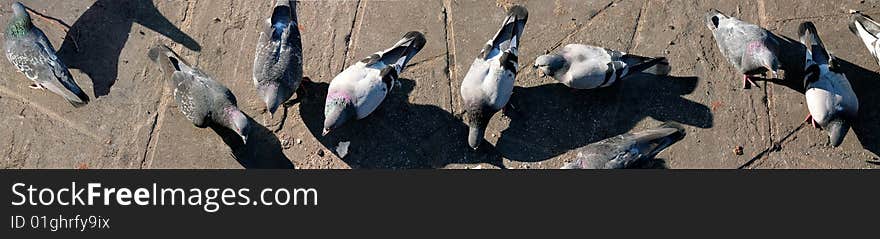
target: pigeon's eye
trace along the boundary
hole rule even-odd
[[[717,16],[713,16],[711,19],[711,20],[713,24],[713,26],[718,27],[720,19]]]

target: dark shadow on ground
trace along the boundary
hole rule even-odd
[[[880,117],[880,94],[876,91],[880,90],[880,74],[861,67],[845,60],[839,59],[838,64],[845,73],[859,99],[859,117],[853,124],[853,130],[864,148],[875,154],[875,156],[880,156],[880,123],[877,122]]]
[[[610,87],[604,89],[575,91],[561,84],[550,84],[527,88],[516,87],[510,102],[516,109],[507,115],[512,119],[507,129],[503,131],[497,145],[498,150],[508,159],[523,162],[534,162],[543,161],[594,142],[628,132],[639,122],[648,116],[660,121],[674,121],[701,128],[711,128],[713,124],[713,115],[707,106],[691,101],[682,97],[694,91],[698,80],[696,77],[663,77],[641,74],[623,80]]]
[[[175,41],[194,51],[201,51],[200,45],[161,14],[151,0],[99,0],[91,6],[73,23],[58,52],[59,56],[72,68],[79,69],[91,78],[94,86],[94,93],[96,98],[109,94],[111,88],[117,80],[120,56],[122,50],[128,40],[133,23],[138,23]],[[145,34],[142,32],[136,32],[132,34]],[[123,61],[123,65],[128,63]]]
[[[408,79],[400,79],[400,85],[396,86],[377,110],[364,119],[350,122],[322,138],[324,102],[329,84],[325,83],[302,82],[308,94],[300,103],[301,117],[309,130],[324,146],[334,151],[340,142],[350,142],[348,153],[342,160],[353,168],[380,169],[421,169],[440,168],[453,163],[469,164],[476,163],[487,163],[503,168],[500,153],[490,147],[474,153],[467,144],[467,128],[460,118],[437,106],[412,104],[407,100],[416,85],[415,81]]]
[[[215,131],[230,148],[235,158],[244,168],[253,169],[294,169],[295,167],[291,161],[283,154],[281,143],[274,133],[249,117],[248,118],[251,131],[249,135],[247,144],[244,144],[241,138],[233,131],[224,127],[212,125],[210,128]]]

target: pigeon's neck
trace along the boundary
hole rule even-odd
[[[21,37],[26,35],[30,31],[33,26],[30,17],[26,15],[19,15],[12,18],[7,26],[7,30],[6,34],[13,37]]]

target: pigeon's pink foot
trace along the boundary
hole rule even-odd
[[[817,123],[809,113],[803,122],[810,122],[811,125],[815,128],[819,128],[818,124]]]
[[[747,89],[753,86],[757,87],[757,84],[752,80],[750,76],[746,75],[743,75],[743,89]]]

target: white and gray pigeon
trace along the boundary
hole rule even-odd
[[[347,68],[333,79],[329,85],[324,114],[325,118],[322,135],[326,135],[331,131],[339,128],[350,120],[365,118],[375,110],[390,92],[409,61],[424,47],[426,40],[423,33],[412,31],[407,33],[392,47],[380,52],[375,53]]]
[[[565,164],[561,169],[619,169],[632,168],[650,161],[658,154],[673,144],[684,138],[686,134],[684,130],[680,125],[671,122],[667,122],[656,128],[633,133],[629,133],[617,136],[594,143],[588,145],[574,150],[576,154],[575,158],[570,162]]]
[[[811,121],[814,127],[822,127],[829,136],[831,145],[835,147],[839,146],[850,129],[850,121],[855,119],[858,114],[858,100],[845,74],[835,64],[836,60],[825,47],[813,23],[809,22],[803,22],[799,29],[800,40],[806,47],[805,76],[804,82],[806,90],[805,95],[807,104],[810,114],[806,120]]]
[[[519,6],[513,6],[508,11],[507,16],[498,32],[486,44],[472,64],[464,78],[460,89],[465,111],[464,120],[469,127],[468,143],[473,149],[477,149],[483,141],[486,128],[492,116],[506,105],[511,96],[518,68],[518,48],[528,16],[526,8]]]
[[[274,114],[280,105],[289,99],[299,87],[303,76],[302,59],[302,47],[295,9],[295,5],[290,0],[277,0],[273,9],[272,16],[265,21],[258,40],[253,69],[253,79],[258,95],[264,102],[270,114]]]
[[[651,58],[638,56],[600,47],[578,44],[569,44],[562,48],[558,53],[539,56],[533,65],[541,76],[550,76],[569,87],[576,89],[595,89],[609,86],[617,81],[636,73],[643,72],[658,75],[668,75],[671,69],[665,57]]]
[[[80,87],[72,76],[63,61],[57,56],[54,48],[45,35],[42,30],[33,25],[32,20],[24,5],[17,2],[12,4],[13,15],[7,26],[5,34],[5,47],[7,59],[34,84],[29,87],[42,90],[46,89],[62,97],[75,107],[86,105],[89,101],[89,97]]]
[[[246,145],[250,130],[249,119],[237,106],[236,98],[229,89],[199,69],[190,65],[165,45],[158,45],[149,50],[148,54],[151,60],[158,64],[166,80],[170,80],[170,84],[173,88],[173,95],[180,112],[197,127],[202,128],[215,125],[230,129],[237,133]]]
[[[880,23],[878,23],[869,17],[859,12],[852,12],[852,21],[849,27],[849,29],[861,39],[875,59],[880,65]]]
[[[706,15],[707,25],[712,32],[718,47],[721,52],[727,59],[743,76],[743,88],[752,85],[757,85],[751,79],[754,75],[770,73],[773,78],[778,78],[778,71],[780,68],[780,62],[777,57],[780,46],[778,36],[756,25],[742,21],[736,18],[727,16],[717,10],[712,9]]]

